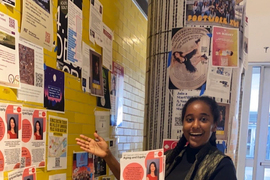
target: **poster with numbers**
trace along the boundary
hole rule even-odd
[[[49,116],[48,137],[48,150],[47,155],[48,153],[47,166],[47,170],[51,170],[66,169],[67,167],[67,149],[68,135],[67,137],[68,131],[68,119],[54,116]]]
[[[22,152],[21,165],[20,167],[22,168],[30,166],[34,166],[37,168],[41,167],[45,167],[46,144],[47,120],[47,114],[46,110],[37,109],[29,108],[24,107],[22,111]]]
[[[239,61],[238,63],[239,57],[239,31],[238,29],[219,27],[213,27],[212,51],[212,64],[213,66],[226,67],[230,67],[237,68],[239,65]]]
[[[22,5],[23,7],[22,12],[21,37],[22,37],[29,41],[45,48],[50,51],[52,50],[53,44],[53,14],[52,1],[50,0],[24,0],[22,1]]]
[[[12,105],[8,104],[0,103],[0,155],[0,171],[6,171],[16,169],[20,167],[21,157],[21,142],[22,138],[21,131],[21,119],[22,107],[19,105]]]
[[[67,50],[68,46],[67,41],[68,41],[67,37],[68,25],[68,0],[58,0],[57,15],[57,69],[59,69],[72,75],[79,78],[81,77],[81,67],[77,66],[69,61],[68,60]],[[79,3],[81,1],[75,1]]]
[[[34,44],[20,37],[19,42],[19,57],[20,77],[21,87],[22,88],[17,91],[17,96],[18,100],[20,100],[39,103],[43,103],[44,99],[44,59],[43,48],[40,46]]]

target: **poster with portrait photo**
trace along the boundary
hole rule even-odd
[[[22,154],[21,167],[36,166],[36,168],[45,167],[45,160],[46,150],[45,152],[46,144],[46,120],[47,114],[46,110],[39,109],[29,108],[24,107],[22,111]]]
[[[229,28],[217,27],[213,27],[212,49],[212,66],[226,67],[230,67],[235,68],[239,67],[239,30],[237,29]]]
[[[50,67],[46,66],[45,69],[45,74],[44,93],[44,107],[50,110],[61,112],[64,112],[64,85],[65,79],[64,72],[54,69]]]
[[[190,90],[200,90],[202,86],[206,83],[208,66],[209,62],[210,39],[210,35],[211,31],[207,28],[199,28],[193,27],[195,28],[174,28],[172,31],[172,48],[171,57],[168,61],[169,88],[169,89]]]
[[[223,103],[218,103],[220,115],[220,119],[217,123],[217,125],[216,136],[218,140],[226,140],[227,138],[228,125],[229,119],[229,106],[231,105]]]
[[[102,68],[103,81],[104,95],[103,97],[97,97],[97,106],[100,107],[107,109],[111,109],[110,95],[109,86],[109,70],[105,68]]]
[[[12,105],[8,104],[0,103],[0,148],[0,161],[4,163],[0,166],[0,171],[6,171],[15,169],[20,167],[21,157],[21,144],[22,136],[21,134],[22,130],[21,126],[22,112],[22,107],[19,105]]]
[[[149,159],[145,162],[147,162],[146,168],[147,166],[147,172],[146,179],[149,179],[150,180],[152,176],[153,177],[157,180],[159,180],[159,165],[160,167],[159,159]]]
[[[89,83],[91,91],[91,94],[95,96],[103,97],[104,95],[103,83],[102,66],[102,59],[101,55],[91,49],[90,50],[90,83]]]
[[[31,167],[22,168],[14,170],[15,171],[8,172],[8,179],[11,180],[35,180],[37,179],[36,174],[36,168],[35,166],[31,166]]]

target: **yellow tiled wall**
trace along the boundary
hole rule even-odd
[[[103,21],[106,25],[114,31],[113,54],[113,60],[124,66],[124,89],[123,126],[116,128],[115,134],[118,139],[118,144],[119,158],[122,152],[129,151],[140,151],[143,147],[144,102],[145,94],[145,80],[146,58],[146,45],[147,21],[132,1],[133,0],[99,0],[103,5],[104,10]],[[37,170],[37,179],[43,180],[47,180],[49,175],[63,173],[67,173],[68,179],[71,179],[72,171],[72,156],[74,151],[80,151],[79,147],[75,144],[75,138],[82,133],[91,137],[95,130],[94,115],[94,110],[103,110],[96,107],[96,98],[81,91],[81,80],[65,73],[65,113],[63,114],[48,112],[48,115],[53,115],[68,118],[68,159],[67,170],[60,170],[47,172],[45,167]],[[16,90],[0,86],[0,101],[10,103],[19,103],[29,107],[43,108],[41,104],[29,103],[16,100]],[[99,46],[90,43],[88,35],[89,23],[89,0],[83,0],[83,40],[100,54],[102,50]],[[16,7],[12,8],[8,6],[0,4],[0,11],[18,20],[19,26],[21,26],[22,0],[16,0]],[[44,50],[44,61],[46,65],[51,67],[56,68],[56,53],[52,51]],[[56,36],[57,0],[52,0],[53,4],[54,41],[56,41]]]

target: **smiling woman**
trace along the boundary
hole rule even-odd
[[[217,123],[220,117],[220,113],[218,105],[215,101],[209,97],[204,96],[202,97],[194,97],[188,100],[184,106],[182,111],[183,131],[184,133],[177,145],[174,149],[166,152],[166,175],[165,180],[174,180],[178,179],[191,180],[189,179],[198,180],[236,180],[235,168],[230,158],[226,156],[216,148],[216,133]],[[99,137],[97,133],[93,133],[98,142],[81,134],[82,139],[76,138],[77,143],[81,149],[101,157],[104,158],[108,165],[111,169],[115,176],[119,179],[120,175],[120,164],[111,153],[106,142],[103,138]],[[149,180],[156,177],[154,172],[156,168],[154,164],[149,164]]]

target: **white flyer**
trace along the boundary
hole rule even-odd
[[[104,23],[103,25],[103,49],[102,53],[103,57],[103,66],[104,66],[111,71],[112,71],[112,56],[113,40],[113,33],[111,29],[107,26]]]
[[[22,88],[17,91],[17,96],[18,100],[31,101],[29,102],[43,103],[44,101],[44,59],[43,48],[40,46],[34,44],[20,37],[19,42],[19,57],[20,77],[21,87]]]
[[[109,139],[109,135],[110,129],[109,130],[110,124],[110,112],[108,111],[95,111],[95,122],[96,130],[100,136],[104,138],[105,140]]]
[[[35,166],[33,166],[25,168],[17,169],[8,173],[8,180],[35,180],[37,179],[36,174],[36,170]]]
[[[18,55],[18,36],[19,38],[18,25],[17,20],[12,18],[13,17],[8,16],[1,12],[0,13],[0,65],[0,85],[18,89],[20,88],[19,66]]]
[[[59,174],[51,175],[49,176],[49,180],[66,180],[66,173],[62,173],[64,174]]]
[[[37,168],[41,167],[45,167],[46,144],[46,135],[47,129],[46,131],[47,125],[46,114],[47,114],[46,110],[35,109],[31,108],[26,108],[24,107],[22,111],[22,150],[21,167],[35,166]]]
[[[90,46],[89,46],[84,42],[83,41],[82,48],[83,59],[82,74],[82,89],[85,93],[86,92],[90,93],[91,92],[90,87],[90,79],[89,81],[90,77],[90,48],[91,50]]]
[[[68,131],[68,119],[55,116],[49,116],[48,137],[48,150],[47,155],[48,153],[47,166],[47,170],[67,169],[67,142],[68,135],[67,137]]]
[[[90,0],[90,9],[89,24],[90,28],[89,33],[89,37],[90,41],[97,44],[101,47],[103,47],[103,21],[102,23],[103,17],[103,6],[100,2],[99,0]]]
[[[0,167],[0,171],[7,171],[15,169],[20,167],[21,157],[21,144],[22,140],[21,127],[21,117],[22,107],[19,105],[12,105],[1,103],[0,104],[0,157],[0,162],[2,162],[1,166]]]

